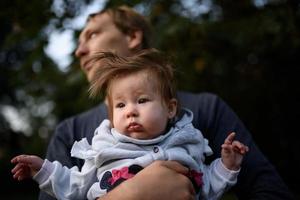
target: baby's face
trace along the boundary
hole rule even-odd
[[[151,139],[157,137],[165,131],[168,120],[169,119],[175,116],[176,109],[173,109],[165,103],[163,101],[161,96],[153,83],[154,80],[150,81],[145,71],[141,71],[133,74],[114,79],[110,84],[111,104],[113,124],[117,131],[127,136],[137,139]]]

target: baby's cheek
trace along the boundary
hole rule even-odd
[[[114,128],[121,132],[124,132],[124,126],[121,119],[117,118],[114,118],[113,120],[113,124]]]

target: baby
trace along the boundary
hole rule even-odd
[[[230,133],[222,146],[221,158],[215,160],[209,165],[204,165],[205,155],[212,155],[212,150],[208,145],[208,141],[202,136],[201,132],[193,127],[192,122],[193,116],[192,112],[184,108],[179,108],[174,83],[173,66],[165,59],[163,54],[154,49],[150,49],[142,51],[131,57],[121,57],[109,52],[95,54],[91,60],[97,70],[90,92],[93,97],[104,92],[109,113],[109,119],[104,120],[95,131],[91,145],[87,142],[86,138],[74,143],[71,152],[72,157],[84,159],[85,163],[80,171],[76,166],[70,169],[63,166],[57,161],[51,162],[32,155],[21,155],[14,157],[11,162],[17,165],[12,169],[13,177],[19,180],[31,177],[39,183],[39,188],[59,199],[95,199],[102,196],[124,181],[131,178],[141,170],[156,160],[172,160],[177,161],[191,170],[188,176],[192,182],[197,193],[203,199],[218,199],[230,187],[236,183],[243,157],[248,150],[247,146],[238,141],[234,140],[235,133]]]

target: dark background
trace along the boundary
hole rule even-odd
[[[275,166],[288,186],[298,198],[300,197],[299,154],[300,150],[298,141],[300,112],[299,108],[300,26],[300,1],[277,0],[235,1],[226,0],[186,1],[196,3],[191,11],[199,11],[205,3],[210,5],[205,12],[192,12],[179,0],[115,1],[109,1],[106,6],[124,4],[135,6],[147,16],[153,25],[155,35],[154,46],[172,55],[178,68],[178,88],[194,92],[206,91],[216,93],[228,103],[240,117],[251,132],[259,147]],[[53,1],[47,0],[1,0],[0,5],[0,151],[0,198],[17,199],[16,193],[22,194],[21,199],[37,199],[38,186],[31,181],[17,182],[12,179],[10,172],[12,166],[9,161],[15,154],[28,153],[44,156],[47,144],[56,124],[67,117],[80,112],[96,104],[97,101],[89,99],[87,93],[87,83],[75,59],[67,69],[62,71],[45,53],[44,49],[48,42],[50,31],[70,29],[69,21],[79,14],[79,10],[92,1],[88,0],[82,1],[61,0],[61,13],[56,12],[52,9]],[[13,129],[2,111],[7,107],[17,109],[19,116],[26,116],[30,130],[26,132]],[[78,37],[78,30],[74,30],[75,36]]]

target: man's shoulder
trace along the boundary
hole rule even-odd
[[[184,108],[187,108],[192,111],[194,117],[193,120],[193,124],[194,126],[202,131],[207,129],[206,128],[212,123],[215,118],[215,115],[220,112],[224,110],[224,105],[225,105],[222,100],[218,95],[211,93],[207,92],[195,93],[181,91],[179,92],[178,93],[178,98],[180,106]]]
[[[179,91],[177,95],[178,95],[178,98],[182,106],[186,107],[187,106],[192,104],[193,105],[206,105],[213,104],[221,98],[217,95],[213,93],[205,92],[195,93],[183,91]]]
[[[100,116],[102,115],[106,115],[107,111],[106,112],[106,107],[104,103],[100,103],[102,104],[99,104],[88,110],[78,114],[74,116],[71,117],[81,119],[87,119],[96,117],[100,115]]]
[[[83,112],[69,117],[63,120],[60,124],[60,125],[64,124],[73,123],[79,124],[77,123],[84,124],[89,124],[94,121],[98,123],[104,118],[107,116],[107,112],[106,107],[104,103],[102,103],[88,110]]]

